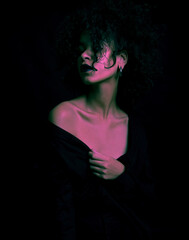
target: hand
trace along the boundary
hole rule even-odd
[[[114,179],[116,178],[124,172],[125,168],[125,166],[120,162],[112,157],[104,155],[93,150],[89,152],[90,160],[89,158],[90,168],[91,169],[93,174],[101,178],[106,179]]]

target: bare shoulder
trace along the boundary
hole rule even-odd
[[[58,126],[72,133],[73,135],[75,130],[74,130],[77,124],[76,125],[77,117],[77,113],[76,106],[81,105],[79,104],[83,101],[82,97],[81,97],[66,101],[65,101],[59,104],[52,109],[49,114],[49,121]]]
[[[74,122],[73,122],[75,118],[74,115],[75,115],[74,112],[75,112],[70,101],[66,101],[59,104],[52,109],[49,114],[49,121],[58,126],[65,129],[66,130],[70,130],[68,129],[72,126],[73,127]]]
[[[117,115],[118,119],[125,119],[123,120],[128,121],[129,119],[129,117],[127,113],[120,109],[118,109]]]

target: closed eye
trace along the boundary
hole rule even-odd
[[[81,45],[79,45],[79,47],[77,49],[79,53],[83,53],[85,51],[85,47]]]

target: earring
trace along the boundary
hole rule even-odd
[[[121,77],[122,75],[122,67],[119,68],[120,74]]]

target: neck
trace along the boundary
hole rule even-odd
[[[86,97],[86,104],[89,109],[95,112],[100,116],[105,119],[109,116],[114,114],[117,107],[116,102],[117,89],[117,85],[118,81],[113,80],[111,81],[106,81],[92,85],[89,92]]]

